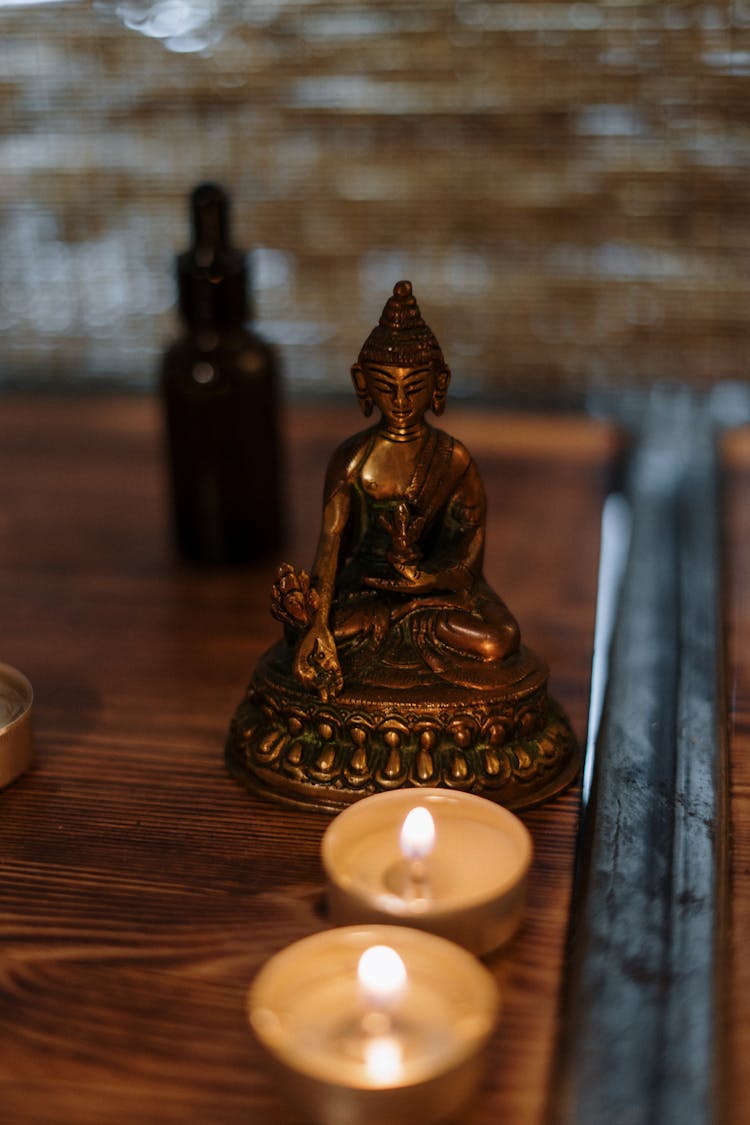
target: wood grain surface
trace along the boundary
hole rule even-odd
[[[25,671],[36,689],[36,760],[32,771],[0,794],[0,1112],[7,1125],[108,1125],[118,1123],[298,1125],[273,1088],[247,1026],[244,1008],[248,986],[262,963],[283,946],[327,925],[318,848],[327,816],[279,809],[249,796],[224,771],[223,744],[229,720],[259,654],[278,634],[267,608],[274,564],[243,571],[199,571],[178,563],[170,549],[158,404],[150,398],[66,399],[20,396],[0,399],[0,659]],[[601,499],[618,441],[610,427],[578,418],[527,417],[448,410],[445,427],[468,442],[484,474],[489,500],[487,575],[518,616],[527,642],[551,663],[553,693],[565,707],[580,738],[585,735]],[[525,817],[536,847],[525,926],[510,947],[486,961],[503,989],[503,1015],[492,1044],[488,1079],[466,1125],[541,1122],[555,1034],[577,815],[575,789]],[[308,566],[313,553],[325,461],[336,442],[361,424],[352,407],[296,408],[288,414],[289,560]]]

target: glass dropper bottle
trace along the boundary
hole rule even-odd
[[[180,553],[189,560],[213,565],[249,563],[274,554],[279,549],[283,519],[279,372],[274,350],[248,326],[249,309],[246,255],[231,245],[229,229],[229,202],[226,192],[217,184],[203,183],[193,190],[190,201],[193,232],[192,247],[176,259],[182,332],[164,354],[161,372],[161,389],[165,408],[174,531]]]

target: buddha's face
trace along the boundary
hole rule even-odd
[[[434,390],[434,373],[432,364],[423,364],[416,366],[395,366],[370,363],[364,363],[361,368],[367,395],[387,420],[399,427],[408,428],[422,421],[432,402]]]
[[[368,416],[376,405],[390,429],[408,430],[420,425],[429,407],[437,414],[442,413],[451,371],[442,363],[426,361],[411,365],[391,365],[368,361],[353,365],[351,374],[362,410]]]

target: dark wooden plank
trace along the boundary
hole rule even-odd
[[[562,1064],[552,1120],[570,1125],[647,1125],[652,1122],[689,1120],[697,1125],[713,1125],[721,1119],[724,1098],[723,1041],[725,989],[722,970],[728,954],[726,907],[727,874],[726,753],[717,479],[714,423],[706,402],[683,394],[654,395],[646,407],[628,477],[627,495],[632,513],[632,536],[612,641],[610,675],[595,757],[590,801],[584,803],[580,866],[576,882]]]

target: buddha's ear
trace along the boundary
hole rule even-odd
[[[446,365],[442,365],[437,371],[434,378],[434,386],[431,404],[434,414],[439,416],[444,412],[446,403],[447,392],[450,381],[451,375],[450,369]]]
[[[362,368],[359,364],[354,364],[351,369],[351,375],[361,410],[365,417],[369,417],[372,413],[374,404],[372,399],[368,393],[366,377]]]

